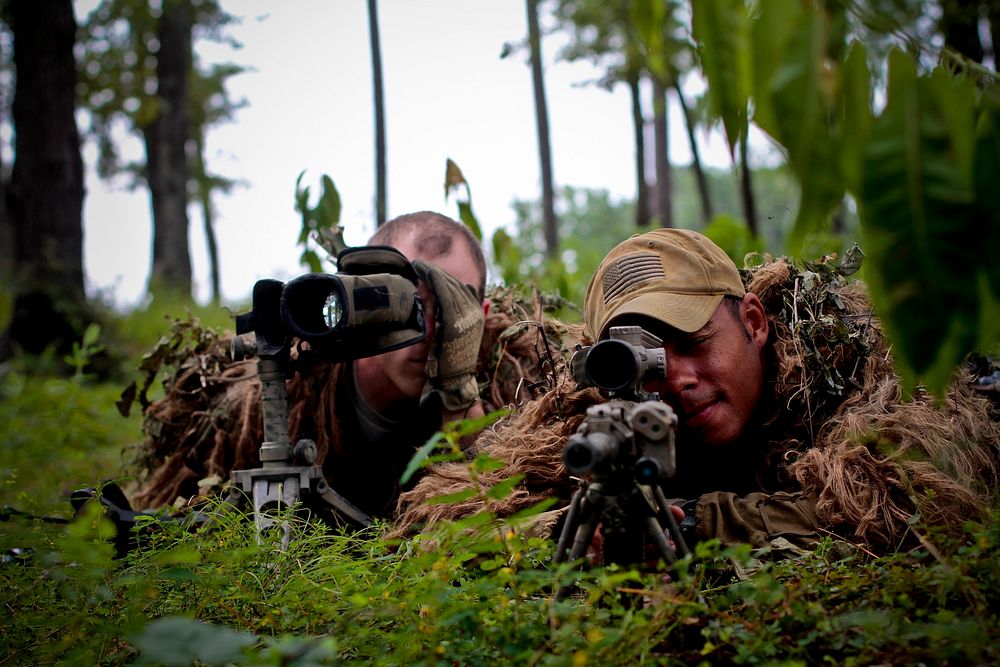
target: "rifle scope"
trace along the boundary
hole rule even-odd
[[[649,380],[666,377],[666,355],[659,341],[637,326],[611,327],[610,337],[592,346],[579,349],[571,360],[571,371],[578,384],[585,387],[594,387],[611,392],[622,392],[636,387]]]

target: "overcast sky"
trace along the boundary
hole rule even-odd
[[[374,144],[371,65],[365,0],[290,0],[286,1],[230,0],[222,5],[243,20],[229,32],[244,45],[239,51],[201,41],[195,48],[207,62],[234,61],[254,69],[229,80],[233,99],[248,99],[235,122],[209,130],[208,168],[248,184],[215,201],[224,300],[245,300],[257,278],[287,279],[303,272],[295,243],[301,223],[292,203],[297,174],[307,169],[304,181],[317,189],[321,173],[332,177],[344,203],[342,222],[348,244],[362,244],[373,230]],[[501,226],[513,230],[512,200],[540,198],[540,184],[530,68],[523,53],[501,60],[503,42],[521,40],[526,33],[525,4],[522,0],[379,0],[379,9],[386,111],[389,216],[428,208],[456,217],[456,203],[444,199],[443,183],[446,158],[456,161],[471,185],[475,210],[488,235]],[[571,64],[555,60],[561,35],[550,35],[543,42],[555,184],[605,188],[618,197],[634,197],[633,145],[628,92],[622,85],[609,92],[585,83],[600,74],[587,64]],[[103,290],[121,305],[140,301],[150,269],[151,226],[147,191],[129,193],[98,182],[93,168],[94,146],[87,146],[87,196],[84,209],[85,261],[90,292]],[[197,297],[204,302],[209,294],[207,258],[200,211],[191,206],[191,242]],[[676,164],[688,164],[690,156],[678,109],[672,108],[671,159]],[[707,161],[720,167],[729,163],[722,139],[702,135]],[[81,19],[94,1],[76,2]],[[142,155],[140,142],[130,138],[132,155]]]

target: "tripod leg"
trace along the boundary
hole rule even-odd
[[[588,500],[585,489],[580,489],[574,495],[574,503],[571,507],[572,516],[568,516],[561,535],[555,562],[559,563],[567,561],[574,562],[585,555],[587,548],[590,544],[596,531],[600,516],[599,508]],[[555,595],[555,600],[561,600],[565,598],[571,587],[566,585],[559,585]],[[573,542],[568,558],[561,558],[572,536]]]
[[[673,565],[677,562],[676,554],[670,546],[660,524],[654,516],[647,516],[645,520],[647,533],[660,554],[664,559],[669,567]]]
[[[593,539],[600,521],[601,512],[599,507],[593,503],[585,496],[581,502],[580,512],[581,520],[575,534],[573,543],[568,560],[572,562],[584,556]]]
[[[658,509],[664,515],[666,524],[672,540],[674,541],[676,550],[682,558],[690,555],[690,551],[681,533],[680,529],[667,501],[662,489],[658,484],[654,484],[652,488]]]
[[[557,545],[553,562],[557,564],[564,562],[568,553],[570,542],[578,527],[578,518],[583,498],[584,490],[579,487],[573,494],[570,504]]]

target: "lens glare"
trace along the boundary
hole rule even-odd
[[[336,328],[342,319],[343,313],[343,307],[336,293],[331,293],[327,298],[323,307],[323,319],[326,325],[331,329]]]

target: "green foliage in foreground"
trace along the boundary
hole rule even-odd
[[[557,582],[579,575],[550,565],[553,544],[482,517],[394,547],[383,540],[334,534],[316,526],[305,527],[286,553],[256,542],[249,522],[219,510],[215,528],[199,533],[160,529],[145,550],[117,562],[105,540],[112,527],[94,512],[87,512],[65,530],[40,543],[31,561],[0,567],[0,598],[6,610],[0,648],[11,664],[48,664],[60,660],[80,664],[273,664],[307,665],[352,662],[387,664],[635,664],[643,660],[671,664],[805,664],[996,663],[1000,632],[995,606],[1000,580],[995,554],[1000,538],[997,522],[973,532],[955,556],[944,558],[923,550],[873,561],[860,553],[845,557],[828,543],[806,558],[766,565],[744,582],[733,578],[730,563],[754,564],[748,549],[723,550],[702,544],[697,562],[665,584],[663,575],[599,568],[580,576],[579,594],[557,603],[550,594]]]
[[[115,561],[109,539],[114,528],[90,507],[68,526],[45,523],[3,513],[0,517],[0,601],[0,663],[5,665],[68,664],[166,664],[316,665],[342,662],[388,664],[746,664],[996,664],[1000,640],[997,600],[1000,596],[1000,512],[984,526],[970,526],[962,544],[950,544],[925,534],[923,549],[875,560],[829,542],[804,559],[767,564],[766,555],[702,544],[695,560],[666,583],[663,574],[597,568],[582,575],[551,565],[553,544],[485,514],[396,545],[374,535],[347,536],[303,525],[285,553],[257,541],[251,522],[239,514],[214,508],[215,525],[198,533],[168,525],[148,534],[145,549]],[[31,512],[70,514],[64,492],[117,474],[120,449],[138,430],[137,419],[123,420],[112,408],[118,388],[94,383],[82,372],[71,379],[45,379],[8,372],[0,375],[0,470],[3,502]],[[558,603],[551,594],[558,584],[579,576],[578,594]],[[34,549],[30,556],[8,550],[16,547]],[[744,581],[733,573],[756,570]]]

